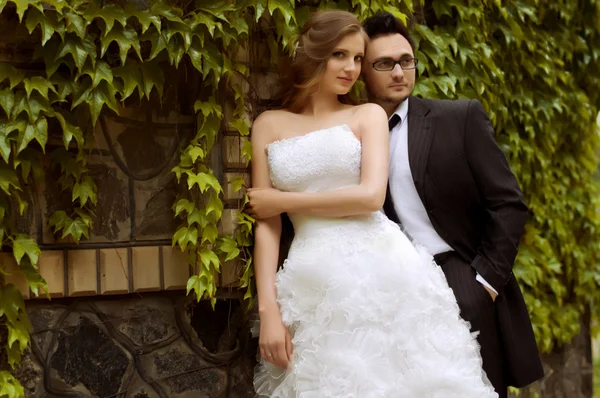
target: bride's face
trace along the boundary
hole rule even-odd
[[[361,65],[365,51],[365,41],[363,37],[360,33],[351,33],[344,37],[335,47],[327,63],[327,66],[320,83],[320,88],[339,95],[343,95],[348,93],[360,75],[361,69]]]

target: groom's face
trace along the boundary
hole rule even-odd
[[[401,34],[391,34],[376,37],[370,41],[367,50],[363,65],[363,77],[370,99],[375,102],[385,107],[384,105],[394,105],[396,106],[406,99],[413,91],[415,82],[415,69],[409,70],[403,70],[399,64],[395,65],[392,70],[387,71],[383,70],[376,70],[372,65],[378,61],[398,61],[409,58],[413,58],[414,54],[409,42]]]

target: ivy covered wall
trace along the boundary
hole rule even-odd
[[[595,120],[600,107],[600,3],[593,0],[540,2],[536,0],[363,0],[339,1],[247,0],[243,1],[207,0],[166,2],[69,0],[0,0],[0,16],[18,26],[14,34],[36,44],[28,56],[43,68],[30,68],[28,63],[0,63],[0,231],[2,251],[13,253],[34,294],[44,294],[46,284],[36,269],[40,253],[37,242],[17,227],[27,205],[21,196],[48,162],[61,170],[60,187],[71,195],[72,204],[54,212],[48,223],[58,237],[78,242],[87,238],[93,223],[98,189],[86,166],[96,124],[101,114],[118,113],[127,102],[160,101],[164,89],[175,73],[195,86],[196,134],[181,152],[178,165],[172,170],[185,192],[173,204],[173,215],[179,222],[172,244],[188,254],[187,260],[195,273],[188,282],[188,292],[213,302],[217,290],[215,277],[224,262],[236,260],[242,264],[241,283],[248,300],[252,300],[251,218],[240,212],[236,232],[220,236],[218,227],[223,213],[223,189],[228,183],[235,192],[244,188],[243,177],[227,181],[217,179],[209,154],[223,134],[246,136],[259,104],[253,100],[259,74],[276,70],[277,59],[291,50],[291,39],[312,10],[331,7],[351,10],[363,18],[380,10],[389,10],[408,22],[418,40],[419,76],[416,94],[436,98],[477,98],[484,104],[532,211],[515,268],[530,310],[540,348],[548,353],[579,334],[581,316],[600,293],[600,219],[598,213],[598,183],[592,178],[597,169]],[[5,350],[9,366],[18,366],[21,355],[28,345],[30,327],[21,293],[0,273],[0,326],[7,335]],[[7,369],[0,371],[0,396],[22,396],[24,390]],[[240,145],[240,154],[248,162],[251,149],[248,143]]]

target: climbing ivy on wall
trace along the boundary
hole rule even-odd
[[[294,36],[312,10],[328,8],[348,9],[362,18],[380,10],[390,11],[411,25],[418,43],[419,75],[416,94],[436,98],[477,98],[484,104],[532,211],[515,269],[531,313],[540,346],[545,352],[577,335],[583,309],[599,295],[600,219],[598,215],[598,187],[591,177],[597,169],[595,119],[600,106],[600,2],[565,0],[540,4],[535,0],[464,0],[442,1],[397,0],[305,1],[281,0],[217,0],[136,2],[79,0],[0,0],[0,13],[37,41],[32,61],[43,63],[45,70],[29,70],[0,62],[0,241],[3,251],[11,252],[35,296],[47,293],[46,284],[36,268],[40,250],[33,238],[16,230],[16,220],[24,214],[27,204],[20,195],[43,172],[42,155],[47,155],[60,174],[59,185],[72,196],[71,206],[53,213],[48,222],[56,236],[78,242],[89,237],[97,201],[96,186],[86,167],[96,124],[103,114],[120,112],[125,100],[160,100],[174,68],[200,85],[194,108],[197,117],[195,135],[180,153],[179,164],[171,171],[188,190],[173,203],[173,214],[181,223],[173,237],[173,245],[181,248],[196,273],[188,281],[187,292],[215,303],[216,277],[224,261],[238,261],[242,264],[241,285],[247,300],[252,301],[252,218],[240,211],[234,234],[220,236],[218,227],[223,211],[223,183],[231,184],[237,193],[244,188],[243,178],[219,182],[210,164],[210,152],[224,130],[237,131],[241,137],[248,136],[250,117],[255,111],[247,86],[256,70],[239,55],[261,45],[269,49],[274,70],[277,58],[291,52]],[[5,283],[6,265],[0,265],[0,327],[8,333],[4,348],[10,368],[16,368],[29,342],[30,326],[21,294],[14,285]],[[23,397],[23,388],[7,369],[0,369],[0,397]],[[45,153],[54,130],[61,134],[62,147]],[[242,146],[240,155],[249,163],[251,150],[248,142]]]

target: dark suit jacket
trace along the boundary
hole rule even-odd
[[[543,372],[529,316],[519,287],[513,275],[512,269],[528,214],[527,208],[515,177],[511,171],[505,156],[495,141],[493,128],[481,104],[475,100],[442,101],[410,97],[408,115],[408,142],[409,162],[415,186],[437,233],[490,284],[500,293],[496,303],[509,381],[509,385],[524,386],[542,377]],[[383,208],[390,219],[399,222],[389,193]]]

